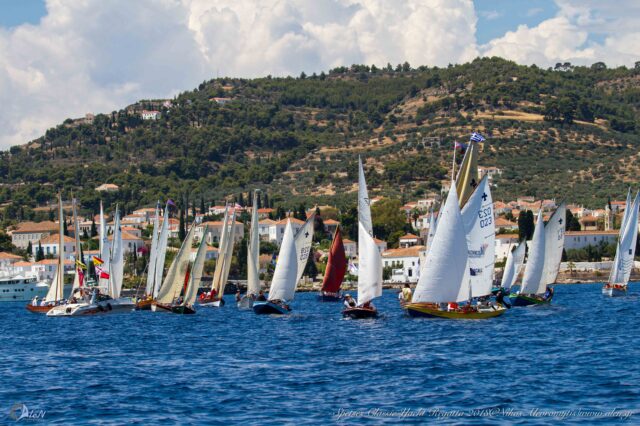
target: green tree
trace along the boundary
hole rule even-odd
[[[519,240],[521,241],[526,240],[530,240],[532,237],[535,229],[533,216],[533,212],[529,210],[521,212],[518,218]]]
[[[566,211],[566,216],[565,227],[566,231],[579,231],[581,230],[581,226],[579,221],[578,220],[572,213],[568,208]]]
[[[407,222],[405,213],[401,210],[402,204],[399,199],[384,198],[373,205],[371,209],[373,230],[375,236],[386,241],[393,233],[402,232],[402,234]]]
[[[185,223],[184,210],[182,209],[180,210],[179,221],[179,233],[178,237],[181,242],[185,240],[186,234]]]

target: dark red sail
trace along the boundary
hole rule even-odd
[[[340,228],[338,227],[334,236],[330,250],[322,287],[322,291],[330,293],[338,293],[346,272],[347,266],[347,261],[343,241],[341,235]]]

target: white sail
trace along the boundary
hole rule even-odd
[[[491,294],[495,259],[495,224],[492,198],[487,175],[485,175],[467,201],[461,212],[466,232],[469,260],[470,282],[473,297],[479,297]]]
[[[315,214],[312,214],[298,231],[295,238],[298,267],[297,277],[298,281],[301,279],[308,260],[312,243],[314,228]]]
[[[296,257],[296,249],[292,226],[288,219],[281,245],[269,293],[269,301],[278,300],[291,301],[294,297],[297,281],[297,275],[298,265]]]
[[[625,208],[624,213],[623,211],[623,216],[620,227],[620,235],[626,227],[626,226],[628,219],[632,202],[631,195],[631,188],[628,188],[628,191],[626,199]],[[609,213],[614,215],[613,211]]]
[[[253,198],[251,223],[247,257],[247,295],[258,295],[261,288],[259,276],[259,245],[260,243],[258,227],[259,219],[258,221],[257,191],[254,191]]]
[[[543,278],[545,258],[545,232],[542,212],[542,208],[540,208],[533,236],[530,244],[528,260],[525,268],[520,294],[537,294],[538,289]]]
[[[366,231],[371,236],[373,236],[372,223],[370,207],[370,201],[367,188],[362,162],[359,156],[359,175],[358,198],[358,219]]]
[[[228,214],[229,209],[228,206],[225,206],[225,210],[220,236],[218,247],[218,256],[216,262],[216,266],[214,272],[212,283],[212,290],[220,291],[219,290],[222,279],[223,273],[225,266],[225,260],[227,249],[228,235],[229,227],[228,223],[229,219]]]
[[[155,273],[157,265],[156,265],[158,245],[159,233],[159,210],[156,205],[152,234],[152,238],[150,251],[149,256],[149,261],[147,271],[147,279],[145,291],[145,294],[148,295],[153,293],[155,279],[156,275]]]
[[[231,265],[232,261],[234,246],[235,239],[236,217],[236,209],[234,209],[229,226],[227,242],[225,247],[226,251],[225,256],[224,254],[223,270],[218,291],[218,295],[222,296],[227,283]]]
[[[124,254],[121,227],[118,209],[116,206],[116,211],[114,223],[114,229],[112,237],[112,245],[110,261],[110,296],[115,299],[119,298],[123,283],[124,273]]]
[[[161,287],[168,242],[169,226],[169,206],[167,203],[164,213],[162,226],[158,237],[157,252],[155,263],[155,275],[153,289],[152,288],[154,298],[156,298]]]
[[[523,241],[517,245],[515,249],[509,252],[507,258],[501,283],[501,287],[508,290],[514,285],[525,257],[526,247],[526,242]]]
[[[77,200],[73,197],[72,204],[72,208],[74,227],[74,238],[75,242],[74,249],[74,257],[76,262],[79,261],[83,263],[85,259],[81,259],[81,251],[79,230],[79,226],[77,214]],[[80,282],[80,267],[77,262],[74,266],[75,273],[74,280],[72,286],[71,295],[78,288],[82,286],[83,283]]]
[[[185,238],[179,251],[173,260],[158,294],[157,299],[158,303],[168,304],[172,303],[174,299],[179,297],[185,282],[185,277],[191,263],[191,248],[193,243],[195,226],[192,225],[189,230]]]
[[[433,239],[432,246],[427,255],[421,271],[419,280],[412,299],[413,302],[422,302],[443,303],[457,301],[463,287],[468,288],[469,269],[468,264],[468,251],[465,231],[456,190],[455,181],[451,187],[444,205],[440,210],[437,229]],[[468,299],[468,290],[463,299]]]
[[[100,246],[100,257],[103,262],[100,267],[104,272],[109,273],[110,271],[110,249],[111,245],[108,239],[108,233],[106,225],[105,220],[102,202],[100,204],[100,232],[99,236]],[[99,280],[99,286],[103,292],[109,293],[110,280],[105,278],[100,278],[100,274],[98,274]]]
[[[63,293],[64,289],[64,215],[62,206],[61,195],[58,193],[58,198],[59,210],[58,214],[59,224],[59,235],[58,258],[56,273],[45,297],[45,302],[55,302],[63,299],[64,295]]]
[[[382,295],[382,259],[378,248],[373,237],[367,231],[363,223],[359,222],[358,239],[358,288],[357,301],[360,306]]]
[[[429,250],[432,244],[433,238],[435,234],[437,227],[437,221],[436,214],[431,209],[429,219],[429,227],[427,236],[426,247],[427,251]]]
[[[562,202],[554,212],[545,226],[545,259],[543,276],[536,293],[538,294],[545,293],[547,285],[555,283],[559,271],[564,245],[565,235],[566,203]]]
[[[629,214],[626,218],[625,228],[620,232],[620,236],[618,241],[616,255],[612,267],[609,283],[627,285],[629,280],[634,261],[636,243],[637,239],[638,229],[637,225],[638,221],[638,210],[640,207],[640,192],[633,202],[626,210],[629,210]]]
[[[183,305],[188,306],[193,305],[196,299],[201,280],[203,273],[204,265],[206,258],[206,249],[207,245],[204,237],[200,242],[193,265],[191,270],[190,281],[183,300]],[[206,235],[207,229],[206,224],[204,230],[204,235]]]

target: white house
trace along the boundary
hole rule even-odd
[[[389,281],[394,282],[417,282],[418,280],[420,267],[420,252],[425,250],[425,246],[411,246],[413,247],[386,250],[382,255],[383,267],[392,267],[392,275]]]
[[[385,241],[380,240],[374,237],[374,241],[381,255],[384,251],[388,250],[387,249],[387,242]]]
[[[518,242],[518,234],[497,234],[495,241],[495,261],[501,261],[505,260],[509,253],[512,249]]]
[[[22,257],[8,252],[0,252],[0,269],[5,270],[14,267],[15,264],[21,261],[22,261]]]
[[[217,247],[207,246],[206,249],[205,260],[208,260],[217,259],[219,251]],[[195,261],[196,256],[198,249],[198,247],[194,247],[191,251],[191,261]]]
[[[37,243],[32,245],[32,255],[36,257],[39,246],[41,245],[45,256],[52,256],[57,257],[59,252],[59,234],[53,234],[41,240]],[[75,239],[68,236],[63,236],[64,246],[64,259],[70,259],[73,257],[75,248]]]
[[[25,222],[18,224],[16,229],[8,231],[12,238],[12,244],[19,248],[26,249],[31,241],[32,245],[35,245],[40,240],[49,236],[50,235],[58,233],[59,229],[59,224],[51,221],[46,221],[42,222]]]
[[[277,244],[279,246],[282,241],[287,222],[287,220],[291,220],[292,227],[294,232],[294,235],[301,229],[305,222],[293,217],[289,217],[275,222],[269,225],[268,230],[268,235],[267,240]]]
[[[343,243],[345,251],[346,257],[350,259],[355,259],[357,256],[357,246],[356,242],[346,238],[343,238]]]
[[[420,242],[420,237],[417,236],[413,234],[409,233],[399,238],[399,247],[402,248],[407,248],[409,247],[418,245]]]
[[[194,239],[199,242],[204,237],[206,242],[210,244],[217,243],[219,242],[222,234],[223,221],[209,221],[201,224],[197,224],[194,233]],[[236,221],[234,227],[234,242],[240,241],[244,236],[244,225],[242,222]],[[205,225],[208,229],[206,237],[203,234]]]
[[[35,263],[41,267],[37,269],[40,271],[39,279],[44,280],[53,280],[57,270],[58,259],[44,259]],[[74,269],[74,261],[70,260],[64,260],[64,273],[71,273]]]
[[[161,114],[159,111],[151,110],[152,111],[144,110],[141,112],[141,116],[143,120],[156,120],[160,118]]]
[[[566,231],[565,233],[564,250],[575,249],[581,249],[586,247],[589,245],[596,246],[603,242],[609,244],[615,244],[617,240],[619,232],[618,230],[613,230],[609,231]]]

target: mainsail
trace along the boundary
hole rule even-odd
[[[432,244],[433,238],[435,234],[437,227],[437,217],[435,213],[431,209],[429,219],[429,227],[427,236],[426,247],[427,252],[430,248]]]
[[[563,201],[549,219],[545,227],[545,259],[543,276],[536,293],[538,294],[545,293],[547,285],[555,283],[559,270],[564,246],[565,234],[566,205]]]
[[[461,207],[463,207],[473,192],[479,181],[478,166],[478,146],[474,141],[470,141],[465,153],[464,157],[457,175],[456,182],[456,189],[460,204]]]
[[[629,280],[634,261],[636,243],[638,231],[637,227],[638,217],[638,210],[640,207],[640,193],[638,193],[631,205],[626,206],[625,213],[628,209],[629,213],[623,221],[625,228],[620,230],[620,234],[617,246],[616,255],[612,267],[609,280],[609,284],[616,284],[627,285]]]
[[[56,273],[45,297],[45,302],[56,302],[63,299],[64,283],[64,216],[61,198],[61,194],[59,192],[58,197],[59,210],[58,214],[59,226],[59,235],[58,258]]]
[[[191,248],[193,244],[195,226],[192,224],[179,251],[171,264],[158,294],[157,300],[159,303],[168,304],[172,303],[174,299],[180,296],[186,275],[189,271],[191,266]]]
[[[154,298],[157,297],[162,281],[168,241],[169,225],[169,204],[167,203],[164,213],[163,221],[158,238],[155,263],[155,267],[154,271],[155,275],[154,281],[152,289]]]
[[[75,274],[71,292],[72,295],[77,288],[82,287],[83,283],[84,276],[81,264],[84,264],[84,259],[81,258],[81,251],[79,231],[79,226],[77,214],[77,200],[73,197],[72,204],[72,208],[74,227],[74,238],[75,242],[74,247],[75,270]]]
[[[330,293],[338,293],[346,272],[347,264],[347,260],[341,233],[339,226],[335,232],[329,252],[325,273],[322,285],[322,291]]]
[[[269,301],[280,300],[291,301],[294,297],[297,281],[298,264],[296,258],[296,248],[293,233],[293,229],[288,219],[281,245],[269,293]]]
[[[545,259],[545,248],[546,244],[545,240],[546,234],[544,227],[542,212],[542,208],[540,208],[533,236],[530,245],[529,254],[525,269],[520,294],[537,294],[539,288],[543,278]]]
[[[217,290],[220,297],[224,294],[224,290],[227,283],[232,260],[235,239],[236,217],[236,210],[234,209],[229,227],[228,234],[228,238],[227,243],[225,249],[224,259],[222,276],[220,277],[219,286]]]
[[[359,156],[359,172],[358,195],[358,220],[363,226],[366,232],[371,236],[373,236],[372,221],[371,216],[370,205],[371,205],[368,193],[362,162]]]
[[[480,182],[461,212],[466,233],[469,260],[468,264],[470,275],[470,282],[473,297],[479,297],[491,294],[495,259],[495,225],[492,198],[487,175],[485,175]]]
[[[100,246],[100,257],[103,262],[100,267],[102,271],[108,275],[110,272],[110,249],[111,245],[108,239],[108,233],[105,220],[102,202],[100,204],[100,232],[99,236]],[[110,282],[110,278],[103,278],[103,273],[98,273],[99,283],[100,290],[109,294]]]
[[[312,214],[306,221],[296,234],[295,241],[298,266],[297,275],[297,281],[301,279],[308,260],[312,243],[314,228],[315,214]]]
[[[182,305],[187,306],[193,305],[196,299],[198,290],[203,273],[204,265],[206,258],[206,250],[207,244],[204,237],[202,238],[198,248],[191,272],[189,284],[185,293]],[[205,224],[203,236],[207,234],[207,227]]]
[[[227,250],[229,227],[229,207],[225,205],[225,211],[221,230],[218,248],[218,254],[212,282],[212,290],[215,290],[221,296],[219,292],[221,285],[225,267],[225,261]]]
[[[145,291],[146,295],[152,294],[154,287],[157,256],[159,233],[159,211],[158,206],[156,206],[152,234],[152,238],[150,251],[149,256],[149,261],[147,271],[147,279]]]
[[[433,241],[432,246],[427,255],[411,302],[421,302],[442,303],[459,301],[459,294],[464,295],[461,299],[466,301],[468,293],[469,270],[468,263],[468,249],[463,219],[460,211],[456,188],[452,185],[444,205],[441,209],[438,219],[438,226]]]
[[[519,272],[524,260],[526,249],[526,242],[524,241],[518,244],[512,251],[509,251],[506,262],[501,283],[501,287],[508,291],[513,286],[517,279]]]
[[[359,222],[358,241],[358,253],[359,257],[358,274],[358,298],[357,302],[360,307],[373,299],[382,295],[382,259],[377,245],[374,239],[368,232],[362,222]]]
[[[258,295],[261,287],[259,276],[259,247],[260,243],[258,227],[259,219],[258,221],[257,191],[254,191],[253,198],[251,223],[249,241],[247,249],[247,295]]]
[[[112,244],[110,260],[110,290],[109,295],[115,299],[119,298],[123,283],[124,275],[124,256],[122,236],[118,206],[116,209],[114,224],[114,229],[112,237]]]

